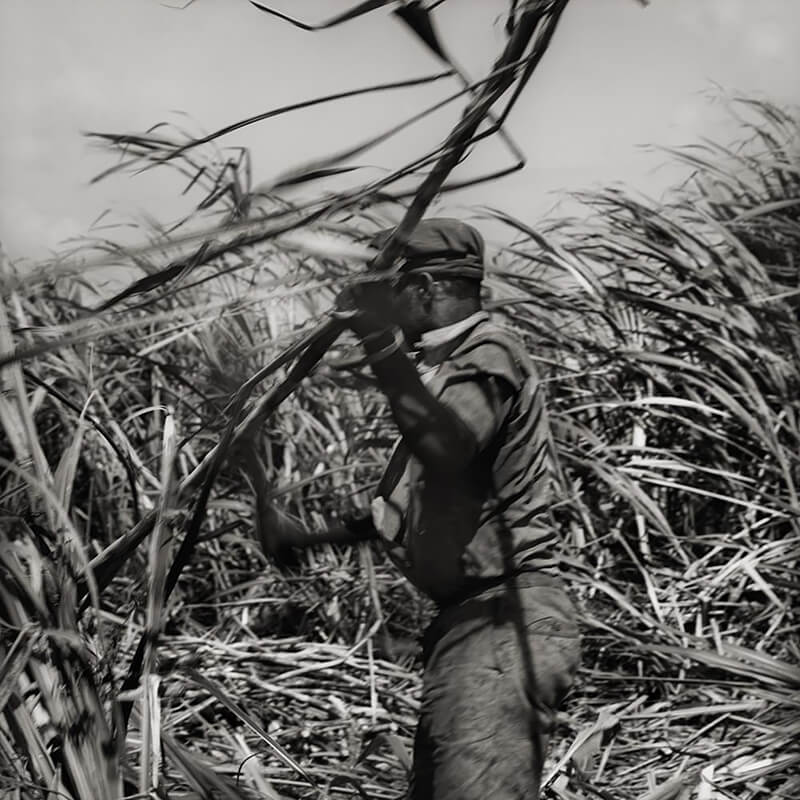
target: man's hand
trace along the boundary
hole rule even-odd
[[[391,328],[394,323],[394,294],[389,280],[381,280],[351,285],[342,290],[336,298],[334,306],[334,314],[346,320],[348,326],[361,338],[367,335]]]
[[[297,562],[295,550],[322,545],[327,543],[353,545],[378,538],[378,533],[374,526],[371,515],[365,515],[347,518],[340,524],[318,531],[308,531],[300,520],[279,509],[265,497],[256,497],[256,532],[264,554],[279,565],[287,566]]]
[[[256,495],[256,501],[255,528],[257,537],[264,553],[267,557],[275,559],[278,563],[288,563],[292,560],[289,555],[292,548],[306,546],[310,537],[309,533],[300,520],[279,509],[270,501],[266,495]]]

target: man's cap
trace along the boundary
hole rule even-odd
[[[480,281],[484,275],[484,241],[481,235],[474,227],[457,219],[445,218],[429,218],[419,222],[401,253],[400,273],[424,271],[442,278],[467,278]],[[379,232],[372,238],[371,247],[381,249],[395,229],[391,228]]]

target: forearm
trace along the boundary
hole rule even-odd
[[[266,471],[252,447],[245,447],[240,454],[241,465],[250,478],[254,495],[254,525],[256,535],[265,554],[280,558],[288,549],[309,547],[326,543],[351,544],[376,538],[378,535],[369,515],[345,520],[340,524],[331,526],[321,531],[309,531],[301,520],[280,509],[273,503]]]
[[[476,438],[455,411],[435,398],[423,383],[414,365],[402,351],[396,350],[373,361],[371,366],[379,386],[389,401],[393,416],[400,432],[410,451],[423,465],[441,472],[453,472],[461,469],[474,458],[478,449]],[[366,338],[364,346],[370,356],[379,355],[391,345],[391,334],[382,337]]]
[[[256,496],[256,504],[255,527],[257,536],[265,553],[269,555],[279,557],[289,549],[313,547],[323,544],[353,544],[378,538],[378,534],[369,516],[346,520],[341,523],[316,531],[309,530],[300,520],[279,509],[265,497]]]

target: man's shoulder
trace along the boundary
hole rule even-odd
[[[524,345],[520,337],[516,332],[493,319],[489,318],[480,322],[471,330],[459,349],[473,347],[485,342],[494,342],[518,349],[524,350]]]
[[[517,333],[509,328],[489,319],[476,325],[454,353],[455,357],[469,353],[483,352],[488,357],[497,356],[503,358],[510,358],[527,372],[532,372],[532,365],[525,344]]]
[[[532,365],[523,343],[514,332],[492,320],[487,320],[481,322],[473,328],[448,359],[455,371],[489,375],[503,378],[517,388],[532,374]]]

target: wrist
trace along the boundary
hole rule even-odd
[[[399,351],[404,344],[404,339],[402,331],[397,327],[389,327],[369,333],[361,337],[362,344],[367,354],[366,364],[373,364]]]

